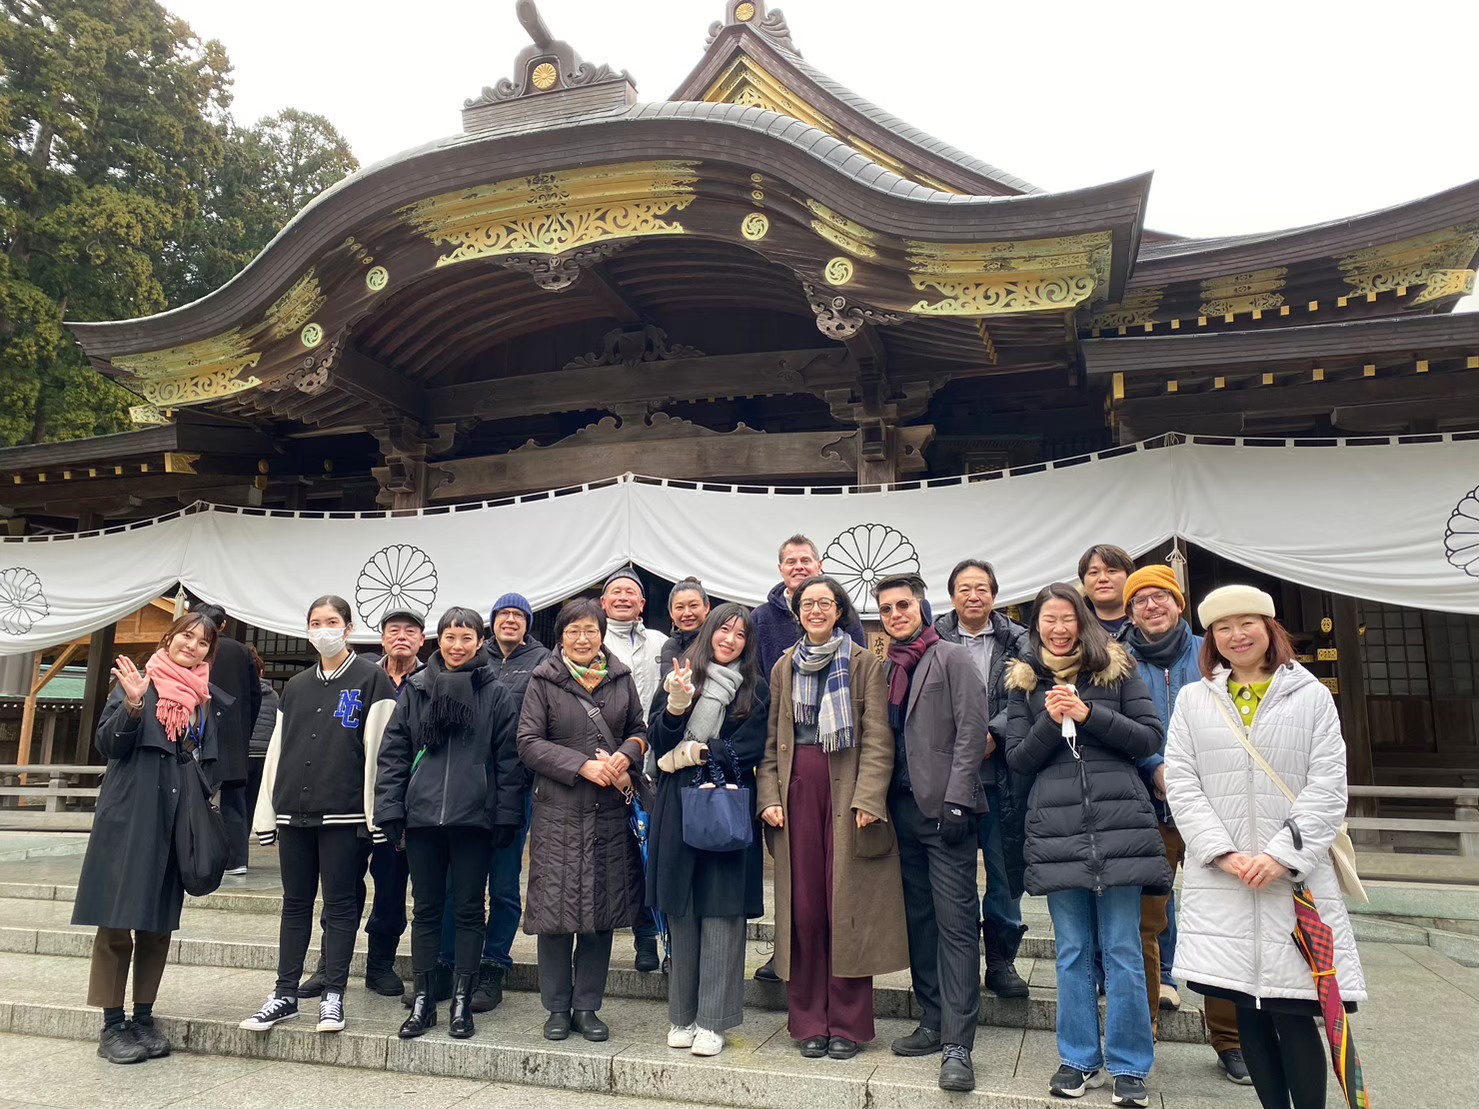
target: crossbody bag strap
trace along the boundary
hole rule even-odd
[[[1248,730],[1234,717],[1225,704],[1218,700],[1217,706],[1232,729],[1235,735],[1254,761],[1285,795],[1292,805],[1297,799],[1296,795],[1288,786],[1258,750],[1252,745],[1248,735]]]

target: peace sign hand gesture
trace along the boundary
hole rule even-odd
[[[132,659],[126,656],[118,656],[111,671],[113,677],[124,690],[127,706],[132,711],[136,711],[141,707],[149,685],[149,678],[139,671]]]
[[[667,711],[674,716],[682,716],[687,712],[692,703],[694,689],[691,666],[684,660],[680,663],[680,659],[674,658],[672,672],[665,677],[664,686],[669,696]]]

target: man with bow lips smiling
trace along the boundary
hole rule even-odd
[[[897,750],[888,808],[899,842],[913,988],[922,1010],[919,1028],[891,1045],[895,1055],[920,1056],[944,1051],[938,1085],[947,1091],[971,1091],[975,1084],[971,1055],[980,1003],[975,866],[978,813],[987,810],[979,775],[988,737],[985,683],[963,647],[943,641],[925,619],[925,582],[913,574],[886,577],[873,588],[883,625],[891,641],[888,651],[889,718]]]

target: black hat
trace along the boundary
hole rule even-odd
[[[605,581],[603,588],[603,595],[613,582],[623,579],[632,580],[645,600],[645,589],[636,571],[630,567],[624,567],[612,573]]]

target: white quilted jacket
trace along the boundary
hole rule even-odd
[[[1293,663],[1277,671],[1256,715],[1250,740],[1298,798],[1294,805],[1251,758],[1217,705],[1220,700],[1235,720],[1240,717],[1227,690],[1227,670],[1185,687],[1177,697],[1166,748],[1166,783],[1170,807],[1187,847],[1184,886],[1177,898],[1179,914],[1174,976],[1265,998],[1317,998],[1310,969],[1290,937],[1295,925],[1291,879],[1278,879],[1256,892],[1211,864],[1225,852],[1266,853],[1291,869],[1310,888],[1322,918],[1334,931],[1337,977],[1344,1000],[1361,1001],[1368,996],[1351,927],[1328,851],[1347,809],[1346,753],[1337,712],[1329,691],[1305,668]],[[1302,837],[1303,850],[1296,850],[1285,820],[1292,817]]]

